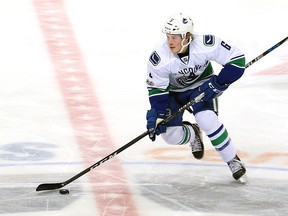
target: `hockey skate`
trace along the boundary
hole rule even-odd
[[[188,125],[190,125],[193,129],[195,133],[195,139],[192,141],[190,143],[191,150],[194,157],[194,158],[198,159],[202,159],[204,155],[204,147],[202,135],[201,129],[199,128],[198,124],[191,124],[190,122],[184,121],[183,120],[183,124]]]
[[[246,183],[247,181],[246,170],[244,165],[241,161],[239,157],[236,154],[235,158],[228,162],[227,163],[232,173],[234,179],[237,180],[242,183]]]

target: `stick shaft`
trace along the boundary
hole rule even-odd
[[[92,165],[64,182],[56,183],[48,183],[40,184],[36,189],[36,191],[51,190],[57,189],[61,188],[70,183],[74,181],[85,174],[97,167],[103,163],[111,159],[123,151],[143,138],[149,134],[148,130],[143,133],[126,144],[110,154],[105,157]],[[201,94],[198,96],[193,100],[183,106],[177,111],[162,121],[162,125],[168,122],[180,113],[183,112],[188,107],[192,105],[197,102],[199,102],[204,95],[205,94]]]
[[[288,40],[288,36],[282,40],[267,50],[255,58],[249,62],[247,63],[245,67],[247,68],[259,60],[272,51],[281,45],[286,41]]]

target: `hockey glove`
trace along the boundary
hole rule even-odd
[[[157,113],[157,111],[153,108],[148,111],[146,116],[147,122],[147,127],[149,134],[149,138],[153,141],[155,141],[156,137],[156,135],[167,132],[166,131],[166,125],[160,123],[165,117],[165,113]]]
[[[202,101],[208,101],[215,98],[220,96],[229,86],[228,84],[224,85],[220,85],[217,81],[217,76],[215,75],[213,75],[210,79],[203,83],[199,88],[200,95],[203,91],[205,95],[204,96],[202,99]]]

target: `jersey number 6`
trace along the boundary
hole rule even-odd
[[[228,50],[232,49],[231,48],[231,46],[226,43],[223,41],[222,40],[221,45]]]

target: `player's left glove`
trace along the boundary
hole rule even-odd
[[[146,116],[147,122],[147,127],[149,134],[149,138],[153,141],[155,141],[156,137],[156,135],[167,132],[166,131],[166,125],[162,124],[161,123],[161,122],[164,118],[165,117],[165,113],[157,113],[157,111],[153,108],[148,111]]]
[[[228,84],[222,85],[220,85],[217,81],[217,77],[218,76],[214,75],[212,77],[201,85],[198,90],[200,95],[203,91],[205,95],[204,96],[202,99],[202,101],[208,101],[212,99],[220,96],[229,86]]]

